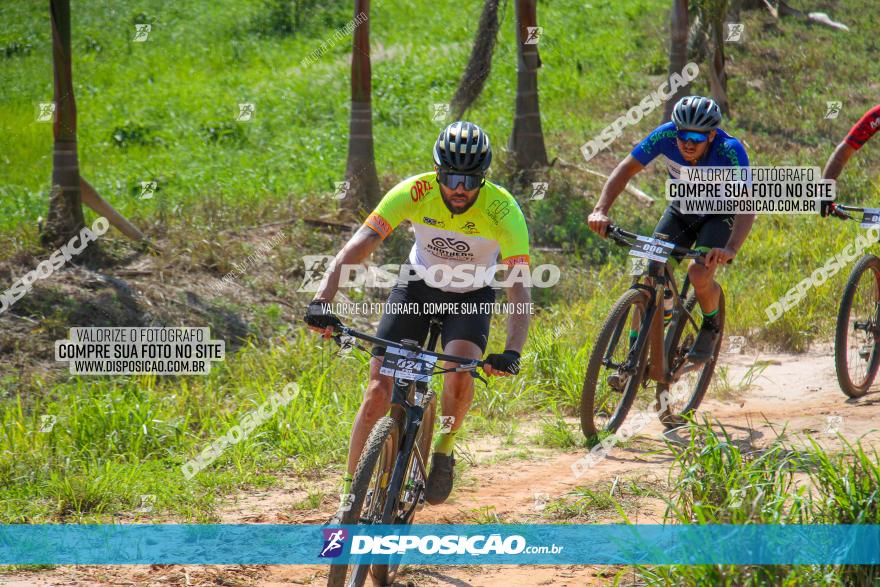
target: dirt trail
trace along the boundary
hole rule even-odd
[[[481,439],[479,451],[467,455],[472,464],[464,469],[461,481],[447,504],[423,509],[416,517],[418,523],[490,523],[496,519],[505,522],[553,523],[542,504],[546,500],[558,500],[577,487],[607,488],[616,479],[622,483],[634,479],[638,485],[662,492],[672,460],[663,443],[663,427],[653,419],[636,439],[615,447],[608,456],[575,479],[571,466],[583,456],[584,449],[567,451],[537,447],[528,440],[536,428],[534,421],[516,435],[523,443],[515,447],[488,446]],[[871,393],[859,400],[847,400],[836,383],[830,345],[824,344],[806,354],[722,354],[716,377],[719,382],[728,381],[728,392],[718,391],[705,401],[699,412],[720,421],[736,441],[762,447],[783,432],[790,436],[807,432],[830,448],[839,444],[836,431],[849,439],[862,437],[866,445],[880,445],[874,425],[880,415],[880,394]],[[59,567],[50,571],[0,575],[1,585],[99,585],[122,584],[155,585],[324,585],[325,568],[300,566],[232,567],[190,567],[170,566],[100,567]],[[241,494],[220,513],[224,523],[324,523],[333,511],[336,479],[307,482],[290,477],[284,487]],[[508,586],[513,585],[605,585],[611,582],[615,569],[590,566],[537,567],[460,567],[436,566],[407,569],[398,579],[400,585]],[[633,522],[659,522],[665,509],[660,498],[643,496],[624,500],[626,512]],[[327,492],[318,509],[297,509],[309,492]],[[736,388],[746,384],[755,360],[766,362],[766,368],[745,390]],[[620,521],[615,511],[607,511],[585,521]],[[675,432],[666,434],[666,439],[679,439]]]

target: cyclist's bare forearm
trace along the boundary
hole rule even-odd
[[[606,215],[616,199],[624,190],[631,179],[645,167],[642,164],[630,155],[629,155],[615,168],[604,185],[601,195],[594,208],[594,212],[600,212]]]
[[[752,215],[739,214],[735,216],[734,224],[731,231],[731,235],[728,240],[727,247],[731,249],[737,254],[749,234],[756,216]]]
[[[333,300],[338,290],[341,273],[343,266],[360,264],[368,258],[382,242],[382,238],[377,232],[366,226],[361,226],[359,229],[340,251],[336,256],[329,267],[328,272],[315,297],[316,300],[329,301]]]
[[[527,338],[530,321],[530,315],[529,311],[531,300],[530,288],[520,283],[515,283],[506,289],[508,300],[514,309],[514,313],[510,314],[508,320],[506,345],[504,350],[513,350],[521,354]]]
[[[826,163],[823,173],[823,179],[837,179],[845,166],[847,162],[856,150],[844,142],[841,142],[836,148]]]

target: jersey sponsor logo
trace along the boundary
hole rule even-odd
[[[442,221],[432,218],[426,216],[424,217],[423,218],[423,222],[428,225],[433,226],[440,227],[444,227],[445,223]]]
[[[487,210],[487,214],[497,226],[509,212],[509,203],[496,199],[490,205]]]
[[[469,221],[460,227],[460,230],[466,234],[470,235],[479,233],[479,229],[476,226],[473,221]]]
[[[418,202],[433,189],[433,185],[429,182],[424,180],[416,180],[410,189],[410,195],[413,202]]]
[[[435,237],[431,241],[426,247],[427,251],[438,257],[448,259],[463,260],[467,260],[473,257],[470,246],[466,241],[453,238]]]
[[[530,255],[518,255],[514,256],[508,257],[502,260],[502,263],[509,267],[513,267],[515,265],[530,265]]]
[[[875,119],[870,122],[870,128],[873,129],[877,129],[880,125],[880,117],[876,117]]]
[[[374,230],[384,239],[392,232],[393,228],[382,216],[374,212],[367,217],[365,224]]]
[[[675,162],[670,159],[666,160],[667,169],[671,177],[675,179],[679,179],[681,174],[681,166]]]

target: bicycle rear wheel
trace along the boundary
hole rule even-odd
[[[398,422],[391,417],[387,416],[380,419],[373,428],[367,440],[353,476],[352,487],[353,500],[350,508],[342,517],[341,524],[381,524],[382,513],[387,499],[387,490],[399,445],[399,431]],[[328,587],[360,587],[364,585],[370,568],[370,564],[359,564],[356,559],[351,565],[331,565],[328,581]]]
[[[670,369],[674,373],[680,369],[684,370],[671,385],[663,384],[657,387],[657,407],[659,420],[669,429],[686,424],[685,418],[696,410],[702,401],[711,382],[722,343],[725,318],[725,297],[722,289],[719,301],[717,321],[720,327],[719,335],[711,358],[701,366],[691,364],[686,357],[693,346],[699,331],[684,314],[680,315],[675,323],[671,324],[666,336],[665,351]],[[685,302],[685,309],[690,313],[697,305],[696,295],[692,293]]]
[[[835,342],[835,364],[838,381],[843,392],[852,399],[865,395],[876,377],[880,363],[880,353],[878,353],[878,335],[880,331],[880,261],[875,255],[867,255],[857,262],[850,275],[844,290],[837,319]]]
[[[644,345],[640,358],[631,356],[634,351],[631,344],[630,329],[634,328],[640,334],[650,299],[644,291],[632,288],[626,291],[612,308],[597,338],[589,360],[580,402],[581,430],[588,439],[595,439],[600,431],[614,432],[619,428],[631,407],[645,373],[648,344]],[[623,369],[624,365],[629,365],[629,369]]]

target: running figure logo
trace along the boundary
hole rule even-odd
[[[743,36],[744,30],[744,24],[740,23],[727,23],[727,35],[724,42],[741,42]]]
[[[324,538],[323,548],[318,558],[334,558],[339,556],[342,552],[344,543],[348,536],[348,531],[344,529],[322,529]]]
[[[53,122],[56,109],[56,106],[54,102],[40,102],[39,105],[39,111],[37,115],[37,122]]]
[[[255,113],[255,107],[254,103],[239,103],[239,113],[235,120],[242,122],[247,122],[252,121]]]
[[[543,32],[543,27],[527,27],[527,36],[523,44],[538,44],[540,38]]]
[[[532,182],[533,191],[530,200],[534,201],[543,200],[546,195],[547,190],[548,186],[548,182]]]
[[[135,24],[135,35],[132,41],[135,42],[145,42],[148,40],[151,29],[151,24]]]
[[[824,118],[827,119],[836,119],[840,113],[842,108],[842,101],[826,101],[826,112]]]

